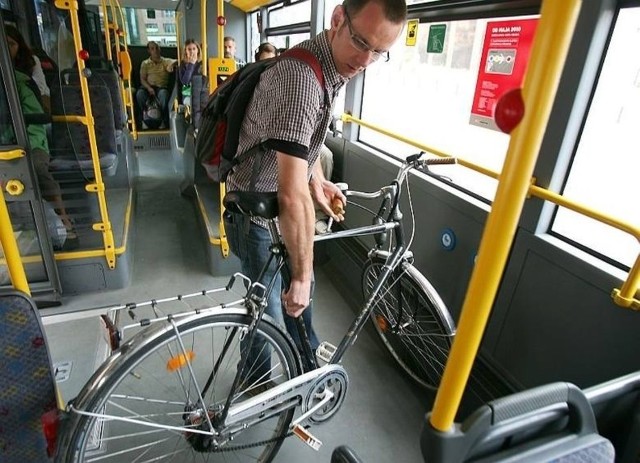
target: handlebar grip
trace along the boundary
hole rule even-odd
[[[422,161],[424,164],[429,165],[438,165],[453,164],[457,164],[457,158],[453,157],[440,157],[436,158],[429,158]]]

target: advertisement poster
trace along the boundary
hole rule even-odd
[[[487,23],[482,53],[471,111],[470,124],[498,130],[493,119],[493,110],[499,98],[506,92],[515,88],[521,87],[528,62],[538,19],[525,19],[521,20],[496,21]]]

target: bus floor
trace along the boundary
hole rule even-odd
[[[139,151],[140,176],[136,188],[136,214],[135,218],[134,267],[131,285],[123,289],[106,292],[64,297],[61,308],[41,310],[53,362],[58,371],[58,385],[65,403],[74,397],[105,357],[98,346],[103,345],[98,315],[105,310],[89,309],[172,296],[223,286],[229,277],[215,278],[208,273],[205,260],[204,239],[193,239],[203,236],[198,224],[195,207],[191,200],[180,195],[179,188],[181,174],[175,172],[171,151]],[[341,410],[329,421],[312,427],[311,431],[323,444],[317,452],[293,436],[286,440],[276,459],[281,462],[329,463],[333,448],[345,444],[353,448],[364,462],[422,461],[419,446],[419,438],[426,411],[431,407],[432,395],[421,389],[400,371],[371,330],[366,328],[342,361],[349,375],[349,389]],[[354,311],[333,287],[321,266],[316,271],[314,326],[321,340],[337,343],[353,319]]]

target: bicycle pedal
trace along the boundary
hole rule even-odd
[[[326,363],[330,362],[337,349],[337,347],[333,345],[326,341],[323,341],[318,347],[316,351],[316,357]]]
[[[322,442],[314,436],[305,428],[299,424],[296,424],[292,430],[293,434],[302,440],[302,441],[313,449],[317,451],[321,448]]]

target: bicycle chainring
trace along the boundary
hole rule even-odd
[[[326,390],[332,391],[334,397],[309,417],[310,421],[317,423],[323,422],[331,418],[337,412],[344,401],[346,395],[348,383],[348,378],[345,371],[334,371],[318,379],[306,399],[306,409],[309,410],[318,404],[324,398]]]

